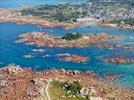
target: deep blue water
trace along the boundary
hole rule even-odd
[[[53,5],[61,4],[70,3],[77,4],[85,2],[85,0],[0,0],[0,8],[13,8],[25,6],[32,6],[44,4]]]
[[[101,75],[108,73],[117,73],[122,75],[122,77],[118,83],[123,86],[130,87],[134,88],[134,64],[117,64],[119,65],[113,64],[105,63],[101,61],[102,58],[106,56],[111,56],[114,54],[118,53],[122,53],[126,55],[127,57],[131,57],[134,58],[134,52],[133,50],[129,50],[117,49],[111,50],[95,47],[96,46],[81,48],[60,48],[40,47],[46,51],[41,53],[32,51],[33,49],[37,49],[39,47],[33,46],[29,46],[22,43],[15,43],[15,42],[20,34],[27,32],[39,31],[42,32],[47,32],[54,35],[63,35],[67,33],[68,32],[79,32],[83,34],[98,34],[101,32],[103,32],[114,35],[118,35],[122,36],[122,40],[116,41],[110,41],[115,43],[118,44],[132,46],[134,46],[134,30],[121,29],[113,28],[103,28],[99,26],[95,25],[93,25],[89,27],[82,25],[70,30],[66,30],[60,27],[50,28],[40,28],[36,25],[27,24],[23,25],[18,25],[15,23],[0,23],[0,58],[0,65],[3,66],[8,65],[6,64],[14,63],[22,66],[29,67],[35,70],[43,70],[53,68],[61,68],[70,69],[74,70],[75,69],[83,71],[90,70],[91,70]],[[60,53],[70,53],[88,56],[91,59],[86,63],[75,63],[59,61],[54,55]],[[21,57],[24,55],[28,54],[32,52],[34,56],[35,54],[35,58],[28,59]],[[47,54],[51,56],[43,58],[42,56]]]

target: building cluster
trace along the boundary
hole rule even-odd
[[[69,11],[76,12],[80,13],[80,17],[79,15],[80,19],[81,17],[85,17],[94,18],[101,19],[116,18],[121,19],[134,18],[134,9],[133,7],[131,8],[121,6],[123,5],[118,4],[114,4],[114,6],[112,6],[109,4],[104,5],[100,4],[101,5],[95,5],[94,3],[90,2],[86,2],[86,3],[79,5],[80,4],[76,5],[68,5],[67,3],[67,10]]]

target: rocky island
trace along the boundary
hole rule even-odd
[[[69,33],[62,37],[56,37],[51,35],[47,33],[33,32],[31,33],[27,33],[23,34],[20,36],[19,37],[18,43],[19,42],[23,42],[27,44],[39,46],[57,47],[63,47],[61,48],[65,47],[63,48],[67,47],[71,47],[69,48],[75,47],[77,48],[91,46],[89,45],[94,45],[100,43],[102,41],[110,39],[110,40],[113,39],[117,39],[117,36],[114,36],[103,33],[98,34],[86,35],[82,35],[79,33]]]
[[[121,49],[130,50],[134,50],[134,47],[130,46],[124,46],[110,43],[102,42],[98,44],[95,46],[99,46],[98,47],[112,50],[113,49]]]
[[[73,62],[82,63],[87,62],[88,58],[88,57],[78,55],[74,54],[64,53],[66,54],[58,54],[55,56],[59,57],[59,60],[69,62]]]
[[[128,58],[123,56],[123,54],[119,55],[121,54],[116,54],[118,55],[114,55],[113,57],[107,57],[102,61],[107,62],[118,64],[121,63],[123,64],[124,63],[128,64],[126,63],[134,63],[134,59],[132,58]]]

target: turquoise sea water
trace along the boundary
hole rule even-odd
[[[39,47],[33,46],[29,46],[22,43],[15,43],[15,42],[20,34],[27,32],[39,31],[42,32],[47,32],[54,35],[60,36],[65,34],[68,32],[79,32],[83,34],[98,34],[102,32],[114,35],[118,35],[122,36],[122,39],[117,41],[107,41],[109,42],[117,44],[130,46],[134,46],[134,30],[123,29],[113,28],[103,28],[99,26],[95,25],[95,24],[89,27],[82,25],[70,30],[66,30],[60,27],[50,28],[40,28],[36,25],[26,24],[22,25],[18,25],[15,23],[0,23],[0,67],[8,65],[6,64],[14,63],[25,67],[29,67],[35,70],[42,70],[54,68],[62,68],[74,70],[75,69],[79,70],[84,71],[90,70],[95,72],[102,76],[105,74],[113,73],[117,74],[116,73],[121,75],[121,79],[117,82],[116,81],[117,84],[122,86],[134,88],[134,64],[114,64],[106,63],[102,62],[102,58],[106,56],[112,56],[112,55],[117,53],[121,53],[125,54],[125,56],[130,58],[134,58],[134,51],[132,50],[128,50],[118,49],[110,50],[96,47],[96,46],[87,47],[83,48],[58,48],[42,47],[40,48],[45,50],[46,51],[41,53],[39,52],[34,52],[33,49],[37,49]],[[13,8],[25,6],[30,6],[42,4],[51,4],[70,3],[68,2],[75,3],[81,3],[85,1],[83,0],[0,0],[0,8]],[[70,53],[88,56],[91,59],[86,63],[75,63],[59,61],[54,55],[60,53]],[[32,53],[35,57],[36,58],[26,59],[21,56],[25,55],[30,53]],[[49,55],[49,57],[42,57],[45,55]]]
[[[124,38],[122,40],[114,42],[123,45],[126,43],[126,45],[130,45],[130,46],[134,45],[134,30],[121,29],[113,28],[103,28],[99,26],[95,25],[93,25],[89,27],[82,25],[73,29],[69,30],[66,30],[60,27],[50,28],[40,28],[36,25],[26,24],[22,25],[18,25],[15,23],[0,23],[0,38],[1,42],[0,51],[1,51],[0,56],[1,57],[0,62],[1,66],[4,66],[8,64],[13,63],[23,66],[29,67],[35,70],[43,70],[53,68],[62,68],[74,70],[75,69],[83,71],[90,70],[91,70],[97,73],[101,76],[107,73],[117,73],[121,75],[122,77],[118,83],[123,86],[130,87],[134,88],[134,64],[117,64],[119,65],[113,64],[105,63],[101,61],[102,58],[106,56],[111,56],[114,54],[118,53],[122,53],[126,55],[128,57],[134,58],[134,51],[132,50],[127,50],[119,49],[111,50],[95,47],[96,46],[81,48],[56,48],[44,47],[40,47],[41,48],[45,50],[46,51],[41,53],[37,52],[34,52],[33,49],[37,49],[39,47],[34,46],[29,46],[22,43],[15,43],[15,42],[20,34],[27,32],[39,31],[42,32],[47,32],[54,35],[58,35],[57,36],[66,34],[68,32],[79,32],[83,34],[98,34],[101,32],[103,32],[114,35],[120,35]],[[88,56],[91,59],[86,63],[73,63],[60,61],[54,56],[59,53],[70,53]],[[28,59],[21,57],[24,55],[28,54],[31,53],[36,57],[34,58]],[[43,57],[43,55],[49,55],[49,57]]]

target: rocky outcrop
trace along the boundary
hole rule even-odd
[[[100,43],[96,45],[101,48],[111,49],[109,50],[114,49],[123,49],[130,50],[134,50],[134,47],[127,46],[123,46],[114,44],[106,43]]]
[[[103,43],[98,44],[96,45],[101,48],[112,49],[120,48],[120,46],[113,44]]]
[[[116,24],[118,23],[113,24],[109,23],[105,23],[100,21],[101,22],[97,22],[97,24],[103,27],[114,28],[115,27],[121,29],[134,29],[134,26],[133,26],[126,24]]]
[[[120,63],[134,63],[134,59],[132,58],[127,58],[122,55],[116,55],[113,57],[107,57],[102,61],[106,62],[115,63],[117,64]]]
[[[55,55],[60,58],[58,59],[61,60],[68,62],[75,62],[79,63],[83,62],[87,62],[88,58],[88,57],[78,55],[66,53],[64,54],[59,54]]]
[[[110,73],[112,74],[105,74],[104,79],[107,81],[114,81],[119,79],[121,77],[117,74]]]
[[[27,44],[41,46],[56,47],[60,47],[64,48],[65,47],[74,47],[78,48],[82,47],[86,47],[88,46],[97,44],[105,40],[117,39],[117,37],[115,36],[109,35],[104,33],[96,34],[82,35],[82,37],[78,39],[74,40],[67,40],[63,39],[60,37],[56,37],[48,34],[48,33],[33,32],[31,33],[27,33],[20,36],[19,35],[19,40],[16,42],[23,42]]]
[[[55,70],[36,71],[32,71],[31,69],[23,69],[18,66],[17,67],[14,65],[9,65],[8,67],[2,68],[0,70],[1,75],[4,76],[0,79],[2,80],[0,84],[0,98],[3,100],[15,100],[13,99],[22,100],[32,100],[32,99],[42,95],[44,95],[45,98],[46,96],[44,92],[44,91],[46,84],[46,80],[49,79],[55,79],[58,81],[68,82],[70,83],[75,81],[80,82],[85,86],[87,86],[90,88],[83,88],[81,91],[82,95],[84,93],[88,93],[89,89],[91,94],[91,96],[96,96],[101,97],[105,100],[109,100],[107,99],[112,97],[111,96],[115,99],[113,100],[133,100],[130,98],[133,98],[134,91],[133,89],[123,88],[118,88],[112,85],[106,83],[100,80],[99,80],[97,76],[95,77],[96,74],[88,71],[89,72],[82,72],[75,70],[76,71],[69,70],[65,70],[63,69],[59,70],[53,69]],[[19,74],[14,74],[14,73],[18,73]],[[86,92],[83,91],[87,90],[86,91]],[[120,95],[121,94],[123,95]]]

